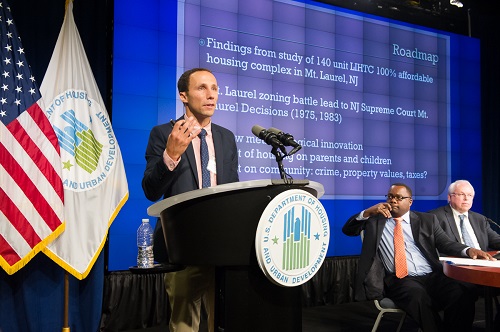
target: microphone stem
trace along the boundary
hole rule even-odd
[[[275,155],[279,170],[280,176],[282,180],[286,180],[286,172],[285,172],[282,160],[284,159],[284,155],[281,154],[277,147],[273,147],[272,151],[271,151],[273,155]]]

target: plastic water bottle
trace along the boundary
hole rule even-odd
[[[149,223],[149,219],[142,219],[142,223],[137,231],[137,245],[138,249],[137,262],[137,268],[152,268],[154,265],[153,242],[153,229]]]

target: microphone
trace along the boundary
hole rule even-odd
[[[499,224],[495,222],[491,219],[487,217],[486,218],[486,219],[489,223],[495,225],[500,231],[500,226]]]
[[[252,128],[252,133],[259,138],[263,140],[266,144],[270,145],[275,148],[279,148],[283,153],[283,154],[287,155],[287,152],[285,147],[281,141],[277,138],[276,134],[273,133],[258,125],[254,125]]]
[[[286,146],[291,146],[295,148],[301,148],[300,144],[294,140],[294,137],[290,134],[284,132],[279,129],[272,127],[267,130],[271,132],[272,133],[274,133],[281,142]]]
[[[287,146],[291,146],[294,148],[290,151],[289,155],[291,155],[295,153],[301,149],[302,147],[299,143],[295,141],[293,136],[290,134],[284,132],[279,129],[272,127],[268,129],[268,131],[275,134],[277,138],[283,145]]]

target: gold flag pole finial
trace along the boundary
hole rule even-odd
[[[67,8],[70,2],[73,2],[75,0],[66,0],[65,3],[65,10],[67,10]]]

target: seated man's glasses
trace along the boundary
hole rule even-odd
[[[387,198],[388,202],[389,201],[393,199],[396,199],[396,201],[401,201],[408,198],[411,198],[411,196],[406,196],[408,197],[403,196],[388,194],[384,196]]]
[[[468,198],[468,199],[472,199],[474,196],[473,194],[457,193],[451,193],[450,195],[458,196],[459,197],[463,199]]]

